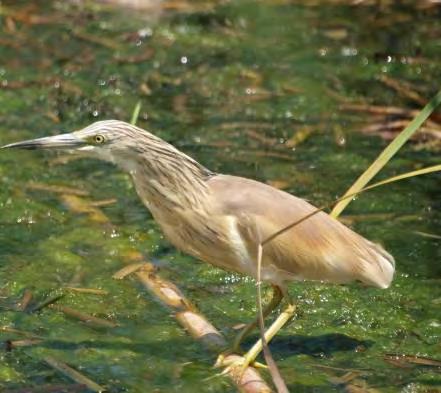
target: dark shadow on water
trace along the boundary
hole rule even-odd
[[[342,334],[326,334],[318,336],[307,336],[301,335],[276,337],[271,344],[272,353],[277,357],[286,357],[295,355],[304,354],[314,357],[330,357],[334,352],[347,351],[354,351],[362,347],[366,348],[370,347],[373,343],[372,341],[359,340]],[[182,348],[188,346],[188,339],[184,338],[180,339],[172,339],[165,344],[164,342],[120,342],[116,336],[114,341],[105,341],[93,340],[79,341],[75,342],[67,340],[46,340],[35,346],[50,349],[73,351],[83,348],[106,349],[128,351],[139,353],[152,354],[166,358],[175,357],[178,348]],[[244,349],[249,348],[258,338],[257,334],[252,337],[247,339],[243,346]],[[195,349],[196,352],[190,351],[186,351],[182,358],[191,357],[191,353],[197,357],[196,353],[206,353],[201,345],[200,350]],[[169,350],[164,350],[165,345]]]
[[[347,351],[353,351],[360,350],[371,347],[374,343],[372,340],[360,340],[343,334],[335,333],[330,333],[317,336],[296,335],[286,336],[277,336],[271,343],[271,349],[273,353],[283,357],[304,354],[314,357],[331,357],[334,352]],[[251,338],[247,339],[245,345],[247,347],[255,342],[260,337],[256,335]]]
[[[115,341],[87,340],[79,341],[75,341],[51,339],[45,340],[34,347],[61,350],[66,350],[70,351],[77,350],[84,348],[91,349],[103,349],[129,351],[139,353],[146,353],[160,355],[166,357],[171,354],[176,354],[174,349],[183,347],[189,342],[184,339],[181,340],[177,339],[170,340],[170,343],[158,342],[160,343],[150,342],[123,342],[118,340],[117,336]],[[164,350],[165,344],[168,350]]]

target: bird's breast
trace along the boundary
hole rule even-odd
[[[224,269],[235,271],[241,273],[250,274],[250,260],[247,249],[244,244],[233,217],[202,214],[196,210],[182,211],[177,210],[172,214],[165,214],[152,208],[151,210],[154,217],[160,226],[166,238],[178,249],[203,261]]]

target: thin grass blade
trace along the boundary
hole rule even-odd
[[[375,188],[384,185],[401,180],[417,176],[435,172],[441,171],[441,164],[409,172],[389,178],[366,187],[359,190],[351,193],[347,193],[343,196],[337,199],[330,203],[318,208],[300,219],[282,228],[266,238],[259,244],[263,247],[268,243],[283,233],[305,221],[316,214],[342,201],[350,199],[364,192]]]
[[[380,171],[399,150],[405,143],[419,128],[428,118],[439,104],[441,103],[441,89],[432,99],[407,126],[383,151],[371,165],[356,181],[347,191],[344,196],[356,193],[361,189]],[[334,218],[338,217],[341,213],[351,201],[353,199],[343,198],[333,209],[331,214]]]
[[[138,101],[132,113],[131,119],[129,124],[136,125],[139,115],[141,107],[141,101]]]

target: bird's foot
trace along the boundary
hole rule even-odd
[[[225,367],[221,375],[229,374],[240,378],[248,366],[257,367],[261,366],[265,368],[267,366],[255,362],[255,360],[263,348],[262,340],[258,340],[249,350],[245,355],[239,356],[235,354],[231,354],[227,356],[223,352],[218,358],[215,366],[220,367]],[[282,312],[265,333],[265,339],[268,344],[273,337],[280,329],[293,315],[296,307],[290,303],[287,308]]]
[[[228,348],[221,352],[218,356],[213,367],[214,368],[220,368],[228,366],[232,361],[230,360],[233,358],[239,358],[243,357],[244,353],[244,351],[239,348],[231,347],[233,348]]]
[[[240,344],[242,340],[248,332],[247,330],[251,330],[250,328],[254,328],[254,323],[252,323],[248,325],[247,324],[235,338],[232,346],[226,349],[219,354],[213,367],[215,368],[219,368],[228,366],[232,363],[231,358],[234,357],[238,358],[242,358],[245,352],[241,349]]]
[[[222,372],[218,373],[217,376],[231,375],[234,379],[240,380],[248,367],[261,368],[267,368],[267,365],[254,361],[254,357],[246,356],[249,354],[246,354],[243,356],[231,353],[221,353],[218,357],[215,364],[214,368],[225,368]]]
[[[226,359],[232,355],[233,355],[233,351],[230,349],[225,351],[224,351],[219,354],[213,366],[214,368],[218,368],[225,367],[226,365]]]

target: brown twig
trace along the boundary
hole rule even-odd
[[[378,79],[387,86],[395,90],[399,94],[404,97],[409,99],[419,105],[424,106],[427,104],[427,100],[414,90],[410,84],[406,82],[396,80],[386,75],[382,74]]]
[[[134,250],[130,255],[125,258],[125,263],[132,263],[132,272],[137,270],[142,267],[145,271],[137,271],[136,274],[141,283],[156,297],[169,307],[176,311],[175,315],[179,323],[195,338],[210,349],[216,351],[225,348],[226,342],[220,332],[207,320],[199,313],[194,305],[184,297],[178,288],[172,283],[161,278],[154,273],[154,266],[146,261],[140,263],[143,259],[143,255]],[[269,393],[272,391],[259,374],[253,367],[247,367],[239,376],[234,368],[229,371],[229,375],[231,379],[236,385],[239,390],[245,393]],[[66,202],[68,208],[77,213],[86,213],[93,222],[100,224],[111,225],[109,218],[99,209],[83,198],[73,195],[61,195],[61,199]],[[235,354],[226,356],[225,360],[230,363],[234,360],[240,359],[240,356]],[[127,273],[120,271],[118,277]],[[61,307],[60,311],[66,310],[66,307]],[[139,264],[133,264],[136,260]]]
[[[117,50],[121,49],[121,44],[118,43],[110,39],[94,35],[79,31],[80,30],[74,30],[72,33],[75,37],[82,40],[93,44],[102,46],[108,49]]]
[[[133,56],[124,56],[126,57],[115,56],[114,59],[118,64],[136,64],[144,62],[152,58],[154,54],[154,50],[151,48],[146,49],[143,53]]]
[[[359,130],[361,132],[367,134],[377,134],[383,137],[383,139],[393,139],[401,129],[405,127],[409,124],[409,120],[398,120],[394,121],[387,121],[368,125]],[[436,123],[434,126],[438,128],[432,128],[425,126],[421,126],[418,132],[414,134],[411,138],[413,140],[418,140],[424,137],[430,136],[429,138],[437,140],[441,140],[441,130]]]
[[[88,214],[89,218],[93,221],[99,223],[110,223],[106,215],[100,210],[89,203],[85,200],[76,195],[68,194],[62,194],[61,197],[62,201],[66,204],[68,208],[78,213],[83,213]]]
[[[270,130],[274,129],[274,124],[270,123],[260,122],[251,122],[245,121],[243,122],[229,122],[221,123],[219,126],[220,129],[225,130],[239,130],[249,128],[253,129]]]
[[[399,354],[389,354],[384,355],[384,360],[388,362],[392,363],[396,365],[399,364],[403,366],[407,367],[412,364],[414,365],[432,367],[441,368],[441,360],[425,357],[415,355]]]
[[[42,339],[42,337],[34,334],[30,332],[25,331],[9,327],[10,326],[2,326],[1,328],[0,326],[0,331],[11,333],[27,337],[37,339]]]
[[[25,339],[23,340],[11,340],[10,343],[10,347],[13,349],[19,347],[23,347],[35,345],[39,344],[44,341],[41,339]]]
[[[116,203],[117,201],[117,199],[115,198],[111,198],[107,199],[95,201],[92,201],[91,204],[94,207],[99,207],[108,206]]]
[[[32,292],[28,289],[25,289],[22,299],[20,301],[17,306],[17,310],[21,311],[25,311],[29,304],[32,300],[33,296]]]
[[[99,385],[87,377],[83,375],[76,370],[72,368],[65,363],[52,357],[48,356],[43,359],[46,363],[60,372],[64,375],[76,382],[80,384],[85,385],[91,390],[95,392],[104,392],[105,388]]]
[[[118,324],[107,320],[90,315],[66,306],[51,304],[50,308],[61,312],[69,316],[80,320],[91,326],[107,328],[114,328],[118,326]]]
[[[314,126],[314,127],[310,125],[304,125],[306,126],[299,127],[295,132],[292,137],[287,140],[284,145],[285,147],[289,148],[293,148],[298,146],[307,140],[314,132],[321,125]]]
[[[132,263],[122,268],[112,275],[112,278],[117,279],[122,279],[131,274],[141,269],[146,270],[155,269],[152,265],[147,263],[145,261],[137,263]]]
[[[277,138],[269,137],[266,136],[261,133],[251,129],[248,129],[243,131],[248,137],[256,141],[265,146],[275,147],[279,144]]]
[[[34,313],[43,309],[44,308],[49,306],[61,299],[63,296],[64,298],[64,294],[57,294],[57,295],[50,297],[33,307],[29,312],[32,313]]]
[[[73,287],[66,286],[64,289],[75,292],[82,293],[98,295],[108,295],[109,293],[108,291],[100,289],[88,288]]]
[[[387,106],[369,105],[360,104],[344,103],[346,104],[341,104],[339,108],[342,110],[352,111],[359,112],[363,112],[380,115],[389,116],[393,116],[402,117],[406,118],[411,119],[417,115],[421,111],[412,109],[391,106]],[[432,112],[429,119],[438,123],[441,122],[441,117],[437,112]]]
[[[63,185],[51,185],[40,183],[32,182],[28,182],[25,186],[30,189],[37,190],[46,191],[55,193],[60,194],[65,194],[81,196],[85,196],[89,195],[89,192],[85,190],[81,190],[77,188],[68,187]]]

